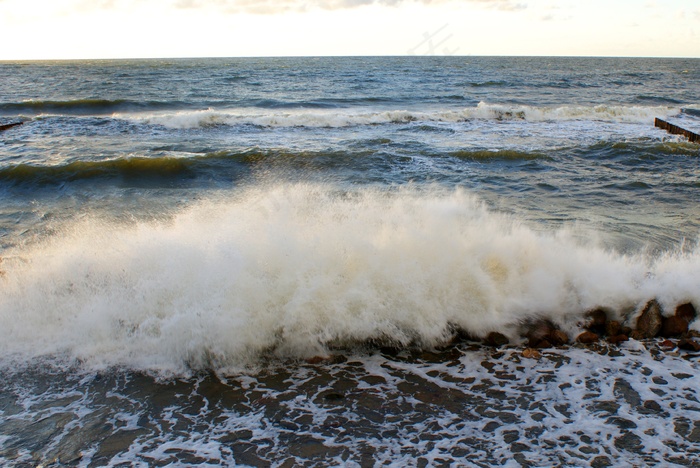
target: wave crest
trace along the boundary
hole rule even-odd
[[[6,253],[0,298],[0,356],[23,360],[44,356],[65,357],[91,367],[116,366],[171,373],[206,368],[226,369],[249,364],[262,356],[303,357],[326,352],[328,347],[372,340],[429,346],[445,342],[456,328],[480,335],[492,330],[505,331],[534,317],[547,317],[571,331],[582,312],[601,305],[619,312],[653,296],[670,304],[691,300],[700,304],[700,251],[662,258],[628,257],[577,241],[568,231],[541,234],[507,217],[488,210],[479,200],[466,192],[408,188],[389,192],[369,189],[346,192],[331,186],[298,184],[253,188],[230,201],[204,204],[183,213],[168,222],[121,227],[95,220],[74,225],[65,234],[40,245]]]
[[[263,112],[255,109],[219,109],[213,108],[202,110],[152,113],[137,115],[122,115],[117,117],[139,120],[146,123],[182,129],[224,125],[228,126],[243,125],[251,125],[265,127],[341,127],[418,122],[439,122],[452,123],[476,120],[546,122],[585,120],[628,123],[653,123],[655,117],[667,118],[676,115],[680,112],[680,108],[663,106],[614,106],[608,105],[543,107],[520,105],[487,104],[482,102],[475,107],[459,109],[411,110],[405,109],[387,110],[351,109],[287,109],[283,110],[267,109]]]

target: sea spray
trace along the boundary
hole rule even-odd
[[[117,118],[181,129],[227,125],[252,125],[266,127],[325,127],[334,128],[354,126],[416,122],[421,123],[454,123],[474,120],[499,121],[566,122],[579,120],[624,123],[653,123],[655,116],[671,117],[681,112],[680,107],[659,106],[585,105],[545,106],[515,105],[481,102],[474,107],[454,108],[454,106],[427,109],[391,108],[380,110],[368,107],[318,109],[300,104],[296,108],[236,107],[211,107],[204,109],[190,109],[174,111],[156,110],[113,114]]]
[[[180,373],[203,368],[224,369],[250,365],[263,356],[304,357],[327,352],[329,346],[345,346],[369,341],[429,347],[446,342],[457,328],[479,337],[495,329],[513,334],[520,323],[545,317],[572,333],[584,312],[601,305],[621,315],[652,296],[668,303],[700,300],[698,251],[659,257],[625,256],[579,240],[571,231],[541,232],[500,213],[490,211],[477,197],[465,191],[426,187],[342,190],[332,185],[299,183],[259,186],[241,191],[230,200],[205,202],[181,212],[171,220],[122,226],[105,219],[77,222],[46,241],[7,253],[0,297],[0,353],[21,361],[37,357],[81,362],[89,368],[116,366],[157,372]]]

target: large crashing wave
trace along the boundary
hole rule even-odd
[[[123,226],[104,220],[81,221],[45,242],[6,253],[0,285],[0,352],[5,360],[25,361],[39,357],[81,362],[90,368],[113,366],[169,373],[205,368],[224,369],[249,365],[263,356],[305,357],[327,352],[330,347],[370,341],[431,346],[446,342],[457,328],[478,336],[496,330],[511,333],[523,322],[544,316],[572,333],[583,312],[602,305],[619,315],[654,296],[667,306],[689,301],[700,304],[700,251],[656,257],[622,255],[581,239],[568,231],[541,233],[507,216],[490,211],[476,197],[460,190],[409,188],[392,190],[360,189],[349,192],[327,185],[293,184],[251,188],[230,200],[204,203],[179,214],[172,221]]]

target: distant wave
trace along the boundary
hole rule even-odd
[[[76,161],[59,165],[46,165],[18,164],[0,168],[0,182],[13,186],[36,187],[54,185],[83,180],[94,180],[116,178],[129,178],[143,180],[151,179],[158,180],[170,179],[174,181],[199,175],[203,172],[223,164],[234,165],[251,163],[265,154],[255,151],[241,153],[217,152],[199,156],[187,157],[134,157],[96,161]]]
[[[682,113],[695,117],[700,117],[700,109],[696,108],[691,108],[687,107],[682,109]]]
[[[448,155],[455,157],[467,159],[472,159],[481,161],[496,160],[525,160],[546,158],[547,156],[539,152],[531,152],[512,150],[499,150],[495,151],[485,150],[459,150],[451,153]]]
[[[161,101],[152,101],[144,102],[118,99],[114,100],[104,99],[77,99],[64,101],[46,100],[32,100],[10,103],[0,103],[0,114],[15,114],[19,113],[38,114],[96,115],[103,115],[117,112],[172,109],[185,107],[184,103]]]
[[[414,344],[428,347],[444,343],[459,329],[479,336],[494,330],[510,333],[525,321],[546,317],[574,335],[582,313],[602,305],[618,317],[654,297],[667,306],[689,301],[700,305],[700,251],[654,257],[622,255],[579,240],[569,232],[539,233],[509,217],[488,210],[477,198],[463,191],[408,187],[392,191],[362,188],[348,193],[330,185],[286,184],[251,188],[226,201],[195,206],[169,221],[125,227],[87,218],[44,244],[3,252],[0,298],[0,355],[4,359],[31,360],[41,356],[79,362],[88,367],[122,366],[133,369],[172,373],[243,366],[265,356],[304,357],[325,354],[329,348],[370,341],[403,346]]]
[[[470,82],[469,85],[470,87],[474,87],[478,88],[483,87],[504,87],[508,85],[508,83],[504,81],[485,81],[483,82]]]
[[[396,102],[387,98],[379,97],[366,97],[362,98],[322,98],[311,100],[287,101],[267,98],[261,99],[245,99],[234,101],[142,101],[124,99],[94,99],[90,98],[69,100],[29,100],[18,102],[0,103],[0,114],[23,114],[96,115],[106,115],[118,112],[149,112],[165,110],[184,111],[202,110],[211,107],[223,109],[234,107],[238,108],[281,109],[334,109],[352,106],[365,105],[371,105],[384,102]],[[445,100],[463,99],[463,96],[446,96]]]
[[[646,95],[638,95],[636,100],[643,101],[647,101],[668,104],[682,104],[682,102],[675,99],[662,96]]]
[[[231,126],[240,125],[251,125],[265,127],[347,127],[352,126],[418,122],[441,122],[452,123],[476,120],[511,121],[519,120],[533,122],[586,120],[628,123],[653,123],[655,117],[666,117],[677,115],[680,111],[679,107],[657,106],[612,106],[608,105],[590,106],[571,106],[542,107],[519,105],[488,104],[483,102],[475,107],[422,110],[399,109],[393,110],[376,110],[369,108],[317,109],[295,109],[259,111],[245,108],[229,109],[212,108],[203,110],[146,113],[138,115],[117,115],[116,117],[138,120],[145,123],[183,129],[223,125]]]

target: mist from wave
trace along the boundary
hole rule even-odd
[[[459,329],[479,337],[493,330],[515,334],[520,323],[545,317],[573,334],[584,311],[603,306],[619,317],[654,296],[669,307],[682,302],[699,303],[700,251],[686,248],[651,256],[641,251],[628,256],[603,248],[592,231],[581,235],[569,229],[546,232],[536,231],[508,216],[489,211],[479,199],[463,191],[411,187],[395,190],[362,189],[349,192],[319,184],[283,184],[249,189],[226,201],[202,203],[181,213],[168,222],[146,222],[124,225],[105,219],[89,219],[67,225],[62,233],[42,242],[5,252],[0,300],[0,351],[5,365],[40,358],[98,369],[115,366],[173,376],[203,369],[223,371],[254,365],[263,357],[296,358],[327,354],[330,349],[367,343],[429,347],[448,342]]]

